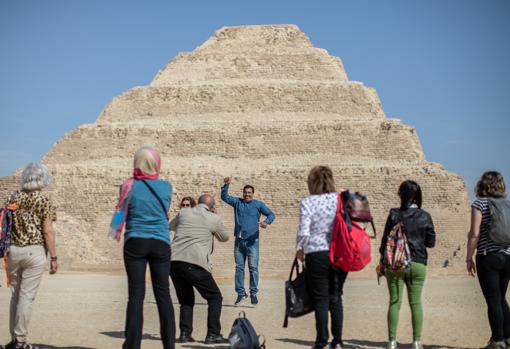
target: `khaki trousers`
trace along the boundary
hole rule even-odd
[[[47,259],[45,248],[41,245],[31,245],[23,247],[11,246],[8,259],[8,266],[11,282],[11,292],[9,328],[12,339],[22,342],[27,342],[27,330],[32,310],[32,305],[37,293],[45,268]]]

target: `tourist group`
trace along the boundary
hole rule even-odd
[[[159,178],[161,163],[160,154],[151,146],[143,146],[134,155],[133,175],[122,183],[119,198],[112,219],[109,235],[118,240],[123,239],[123,255],[128,284],[128,294],[123,349],[137,349],[141,348],[146,269],[149,264],[152,285],[159,315],[161,340],[165,349],[173,349],[176,343],[194,342],[193,328],[194,288],[208,303],[206,344],[230,343],[221,333],[222,294],[212,275],[212,259],[214,240],[227,241],[230,234],[216,211],[214,195],[204,194],[196,200],[189,196],[182,198],[180,211],[169,219],[173,188],[170,182]],[[37,347],[28,343],[28,326],[34,301],[49,257],[51,275],[59,271],[53,224],[57,217],[55,207],[42,190],[52,183],[52,178],[46,166],[31,162],[22,171],[20,188],[9,197],[1,212],[1,238],[0,251],[4,256],[11,292],[9,319],[10,340],[5,349],[32,349]],[[337,188],[331,168],[317,165],[310,170],[307,179],[309,194],[300,203],[300,220],[296,240],[296,259],[304,263],[307,289],[312,301],[316,333],[314,348],[343,349],[342,333],[343,321],[342,291],[349,273],[332,265],[330,251],[333,228],[343,190]],[[380,260],[377,272],[386,279],[389,292],[387,320],[388,330],[388,349],[397,348],[397,329],[404,288],[407,292],[412,315],[413,340],[412,348],[422,348],[423,309],[422,294],[428,262],[427,249],[435,246],[436,235],[431,215],[422,209],[422,190],[414,180],[406,180],[397,188],[401,206],[390,209],[379,248]],[[497,224],[500,229],[504,222],[495,218],[494,208],[508,209],[504,180],[499,172],[489,171],[482,175],[476,186],[476,199],[472,205],[470,230],[467,237],[466,268],[469,274],[477,277],[487,304],[491,337],[485,349],[510,349],[510,310],[505,296],[510,279],[510,247],[508,226],[496,239],[493,231]],[[235,226],[234,231],[235,291],[238,295],[234,305],[258,304],[259,231],[268,227],[277,218],[268,206],[255,198],[255,187],[245,184],[241,198],[229,195],[230,178],[224,178],[220,198],[233,208]],[[177,338],[169,279],[171,279],[180,305],[179,334]],[[249,294],[244,287],[245,263],[249,271]],[[231,342],[232,348],[244,349],[243,344]]]

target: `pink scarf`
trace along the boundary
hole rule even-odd
[[[127,215],[129,200],[129,195],[132,189],[133,184],[135,180],[143,180],[148,179],[153,180],[159,178],[159,172],[161,164],[160,155],[154,149],[149,149],[149,151],[156,161],[156,168],[157,172],[154,174],[148,174],[138,167],[133,170],[133,177],[126,179],[121,186],[121,193],[113,215],[112,220],[110,225],[109,236],[114,239],[120,241],[125,223]]]

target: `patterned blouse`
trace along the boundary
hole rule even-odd
[[[12,236],[12,244],[19,247],[31,245],[45,245],[43,230],[43,222],[47,217],[52,221],[56,221],[56,210],[49,199],[39,191],[18,191],[16,194],[16,201],[19,207],[16,212]]]
[[[300,206],[300,222],[296,240],[296,250],[304,250],[305,254],[314,252],[325,251],[329,251],[329,246],[331,239],[331,234],[338,204],[338,193],[334,192],[320,195],[311,195],[302,199]]]

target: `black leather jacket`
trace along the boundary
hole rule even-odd
[[[399,221],[403,222],[407,235],[412,261],[421,263],[427,265],[427,252],[426,248],[431,248],[435,246],[435,232],[433,222],[429,213],[419,208],[409,208],[402,210],[399,208],[392,208],[390,211],[387,219],[381,244],[379,251],[381,255],[381,261],[386,245],[387,237],[394,226]]]

